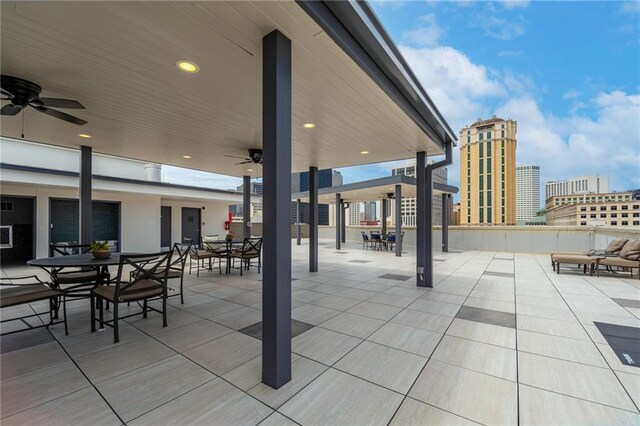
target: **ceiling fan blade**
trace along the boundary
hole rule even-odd
[[[52,98],[48,98],[39,98],[39,100],[42,104],[42,106],[48,107],[68,109],[85,109],[85,107],[79,102],[75,100],[68,99]]]
[[[87,123],[86,121],[68,114],[55,110],[47,108],[43,106],[39,106],[37,107],[33,107],[37,110],[53,117],[78,125],[83,125]]]
[[[250,160],[249,158],[242,156],[226,155],[227,154],[223,155],[224,157],[233,158],[241,159],[246,160]]]
[[[3,95],[8,97],[11,98],[14,96],[12,95],[8,92],[4,90],[0,89],[0,93]]]
[[[236,163],[233,165],[237,165],[248,164],[253,163],[253,161],[251,160],[246,160],[248,161],[238,162],[240,163]]]
[[[0,115],[10,116],[14,116],[21,112],[22,111],[22,107],[11,104],[7,104],[0,109]]]

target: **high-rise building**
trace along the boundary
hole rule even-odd
[[[545,200],[555,196],[562,196],[593,193],[597,194],[609,192],[609,180],[608,176],[582,176],[580,177],[575,177],[560,181],[547,181],[545,188]]]
[[[377,219],[377,202],[375,201],[366,201],[368,202],[364,202],[364,220],[367,221],[376,221]]]
[[[480,119],[471,125],[463,128],[460,132],[461,153],[460,158],[460,199],[461,203],[460,212],[461,225],[484,225],[488,224],[503,225],[514,225],[516,221],[516,175],[515,171],[516,155],[516,143],[517,121],[509,119],[505,120],[494,116],[486,121]]]
[[[293,173],[291,179],[291,189],[292,193],[309,191],[309,172]],[[318,171],[318,189],[333,186],[334,174],[333,169],[324,169]],[[318,225],[329,225],[329,205],[325,204],[318,204]],[[301,223],[309,223],[309,207],[308,203],[301,203],[301,211],[300,213]],[[291,224],[296,223],[297,213],[297,207],[295,201],[291,203]],[[336,177],[337,181],[341,181],[342,177],[340,173],[340,178]]]
[[[403,197],[401,204],[402,222],[402,226],[416,226],[416,197]],[[392,176],[399,175],[404,175],[412,177],[416,177],[416,159],[411,159],[406,161],[405,165],[397,167],[391,169]],[[441,225],[442,200],[441,195],[433,195],[432,204],[432,225]],[[448,182],[448,172],[447,168],[438,168],[433,171],[433,182],[447,184]],[[391,216],[395,216],[395,212],[391,212]]]
[[[356,226],[360,225],[360,221],[361,203],[356,202],[354,203],[350,203],[346,213],[347,219],[347,224],[350,226]]]
[[[332,185],[330,186],[339,186],[343,185],[343,177],[340,171],[334,170],[332,176]]]
[[[539,166],[527,165],[516,166],[516,222],[525,222],[530,220],[535,217],[540,208],[540,170]]]

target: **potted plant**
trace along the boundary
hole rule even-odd
[[[103,259],[107,258],[111,256],[111,251],[107,242],[105,240],[101,242],[95,242],[91,244],[91,251],[94,258],[99,259]]]
[[[235,235],[232,233],[227,233],[225,236],[225,241],[230,242],[235,238]]]

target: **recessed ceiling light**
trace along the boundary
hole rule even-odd
[[[247,169],[246,170],[246,171],[251,172],[255,171],[254,170],[250,168],[249,168]]]
[[[316,127],[316,125],[315,123],[307,122],[309,123],[305,123],[304,122],[303,127],[307,129],[312,129]]]
[[[190,73],[197,73],[199,70],[199,68],[195,63],[184,60],[179,60],[176,64],[179,69],[185,72]]]
[[[78,134],[79,137],[88,139],[89,138],[93,137],[92,136],[88,134],[80,133],[82,134]]]
[[[182,158],[186,159],[190,159],[193,158],[189,155],[183,155]]]
[[[369,154],[369,151],[365,150],[361,151],[360,150],[360,154],[367,155],[365,154]]]

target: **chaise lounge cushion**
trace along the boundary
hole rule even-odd
[[[562,253],[556,253],[552,255],[552,260],[557,263],[567,264],[590,264],[595,262],[600,257],[576,254]]]
[[[626,244],[629,241],[626,239],[615,239],[606,247],[605,252],[607,254],[616,254],[620,252]]]
[[[599,265],[610,266],[622,267],[627,268],[640,268],[640,260],[631,260],[625,259],[618,257],[607,257],[605,258],[601,258],[597,261]]]
[[[640,259],[640,242],[639,238],[634,240],[629,240],[624,246],[621,250],[619,255],[622,259],[631,260],[635,261]]]

